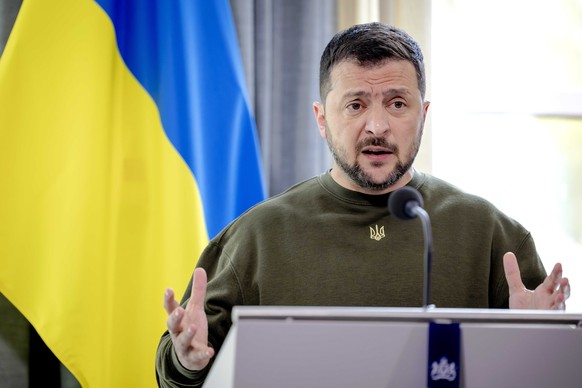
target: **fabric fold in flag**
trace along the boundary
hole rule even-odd
[[[236,35],[228,1],[223,0],[202,2],[149,0],[146,5],[143,0],[97,0],[113,21],[120,52],[129,69],[153,98],[159,108],[164,129],[172,143],[191,169],[198,183],[206,216],[206,223],[210,237],[216,235],[223,227],[248,208],[265,198],[254,120],[250,111]]]
[[[244,89],[244,80],[228,1],[199,2],[179,1],[124,1],[58,0],[53,2],[25,0],[0,62],[0,268],[0,290],[30,321],[47,344],[84,387],[155,386],[154,356],[159,338],[165,328],[166,315],[161,305],[165,287],[185,287],[207,239],[246,209],[264,198],[256,134]]]

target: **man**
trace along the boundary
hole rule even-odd
[[[392,191],[409,184],[421,193],[433,224],[434,256],[432,278],[432,303],[439,307],[561,309],[568,296],[569,284],[558,263],[547,278],[530,234],[520,224],[503,214],[487,201],[465,193],[438,179],[414,170],[412,165],[418,151],[429,104],[425,99],[425,74],[422,54],[418,45],[404,32],[378,22],[353,27],[336,35],[322,54],[320,73],[321,103],[314,103],[315,117],[322,137],[327,141],[334,160],[331,171],[301,183],[247,211],[212,240],[202,255],[180,306],[169,288],[164,297],[168,330],[160,340],[156,366],[160,386],[200,386],[231,325],[230,310],[236,305],[388,306],[397,307],[421,306],[422,297],[422,235],[418,222],[401,222],[387,212],[387,199]]]

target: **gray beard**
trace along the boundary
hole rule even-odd
[[[392,149],[397,159],[397,164],[384,181],[380,182],[373,181],[371,176],[363,170],[356,160],[352,166],[347,162],[344,150],[339,149],[333,144],[333,140],[326,126],[328,147],[336,163],[358,187],[375,191],[381,191],[392,186],[400,180],[412,166],[419,149],[421,136],[419,135],[409,155],[404,160],[400,159],[398,147],[394,144],[388,143],[384,138],[369,138],[359,143],[356,147],[356,154],[359,154],[364,147],[371,145],[385,147]]]

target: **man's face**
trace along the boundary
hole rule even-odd
[[[332,175],[339,184],[349,189],[366,193],[377,194],[391,191],[407,183],[411,178],[410,170],[419,148],[429,103],[423,101],[419,90],[414,66],[406,60],[390,60],[374,67],[362,67],[351,61],[340,62],[331,71],[331,87],[324,106],[319,103],[314,104],[314,111],[321,135],[327,142],[334,158]]]

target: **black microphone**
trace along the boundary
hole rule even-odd
[[[424,257],[424,280],[423,307],[427,308],[435,306],[430,305],[430,281],[432,254],[432,237],[430,219],[428,214],[423,207],[424,205],[421,194],[415,189],[409,186],[404,186],[390,194],[388,201],[388,206],[390,213],[400,219],[407,220],[413,219],[418,216],[421,220],[423,226],[425,254]]]

